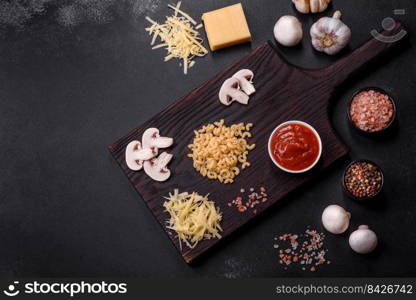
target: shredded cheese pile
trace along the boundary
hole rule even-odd
[[[189,248],[194,248],[202,239],[221,238],[220,231],[222,231],[220,224],[222,217],[218,208],[215,208],[214,202],[208,200],[208,195],[204,197],[195,192],[191,194],[186,192],[180,193],[176,188],[173,194],[169,193],[169,197],[164,197],[169,201],[165,201],[163,205],[166,210],[170,215],[167,228],[175,231],[178,235],[180,248],[182,249],[181,241],[185,242]]]
[[[194,57],[201,57],[206,55],[209,51],[202,45],[203,39],[199,37],[199,33],[197,30],[201,28],[202,24],[197,25],[197,22],[186,13],[180,10],[181,1],[179,1],[176,6],[169,4],[168,7],[174,10],[174,16],[166,16],[166,20],[164,24],[160,24],[148,17],[145,18],[153,25],[144,29],[151,35],[153,35],[151,45],[154,45],[158,37],[160,39],[161,43],[152,47],[152,49],[165,48],[169,54],[164,59],[165,62],[173,58],[177,58],[182,60],[184,74],[187,74],[188,68],[192,67],[195,64]]]
[[[210,179],[216,179],[225,184],[229,183],[233,183],[234,179],[240,172],[239,163],[242,170],[251,165],[247,160],[247,156],[249,151],[255,148],[255,144],[248,145],[246,138],[251,137],[250,128],[254,125],[251,123],[243,124],[245,123],[234,124],[229,127],[224,125],[224,119],[212,124],[204,125],[201,129],[194,131],[195,137],[192,144],[187,146],[193,151],[187,155],[193,159],[193,166],[201,175]]]

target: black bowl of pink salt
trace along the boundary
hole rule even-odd
[[[366,87],[356,92],[352,97],[348,107],[348,117],[354,128],[368,135],[372,135],[384,133],[393,123],[396,117],[396,106],[392,97],[386,92],[380,88],[374,87]]]
[[[366,200],[374,198],[379,195],[383,187],[384,183],[384,177],[383,173],[381,169],[378,165],[371,161],[367,160],[358,160],[349,164],[344,172],[342,183],[344,190],[348,196],[356,200]]]

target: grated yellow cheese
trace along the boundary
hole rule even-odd
[[[190,248],[194,248],[198,243],[200,241],[204,239],[221,238],[220,231],[222,231],[220,224],[222,217],[218,208],[215,208],[214,202],[208,200],[208,195],[204,197],[195,192],[191,194],[187,192],[180,193],[176,188],[173,194],[169,193],[169,197],[164,197],[169,201],[165,201],[163,205],[165,209],[170,215],[168,222],[167,228],[175,231],[178,235],[180,248],[182,249],[182,240]]]
[[[198,29],[202,28],[202,24],[196,25],[197,23],[194,19],[180,9],[181,1],[179,1],[176,6],[169,4],[168,7],[174,10],[174,15],[166,17],[165,23],[160,24],[148,17],[145,19],[150,22],[151,26],[145,29],[152,37],[151,43],[152,49],[165,48],[169,54],[164,59],[165,62],[173,58],[177,58],[182,60],[184,74],[187,74],[188,69],[196,63],[192,60],[196,57],[201,57],[206,55],[209,51],[202,45],[203,40],[199,35]],[[155,46],[153,46],[158,38],[160,39],[161,43]]]

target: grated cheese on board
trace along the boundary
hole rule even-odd
[[[182,249],[181,240],[190,248],[194,248],[202,239],[221,238],[220,231],[222,231],[220,224],[222,217],[218,208],[215,208],[214,202],[208,200],[208,195],[204,197],[195,192],[191,194],[187,192],[180,193],[176,188],[173,194],[169,193],[169,197],[164,197],[169,201],[165,201],[163,205],[165,209],[170,215],[168,222],[167,228],[175,231],[178,235],[180,248]]]
[[[203,45],[203,40],[199,35],[198,29],[202,28],[202,24],[197,25],[197,22],[191,17],[180,9],[181,1],[179,1],[175,6],[170,4],[167,6],[175,11],[172,16],[166,16],[165,23],[161,24],[158,23],[147,16],[146,20],[152,24],[145,29],[152,37],[151,44],[153,49],[165,48],[168,53],[163,60],[166,62],[173,58],[177,58],[182,60],[183,70],[184,74],[187,74],[189,68],[195,64],[194,59],[196,57],[203,57],[209,52]],[[157,45],[153,46],[158,38],[160,39],[161,43]]]

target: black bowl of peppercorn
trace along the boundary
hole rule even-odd
[[[345,170],[342,180],[343,189],[347,195],[355,200],[361,201],[370,199],[374,198],[379,195],[383,187],[384,183],[384,177],[383,173],[381,169],[378,165],[371,161],[367,160],[356,160],[349,164]]]

